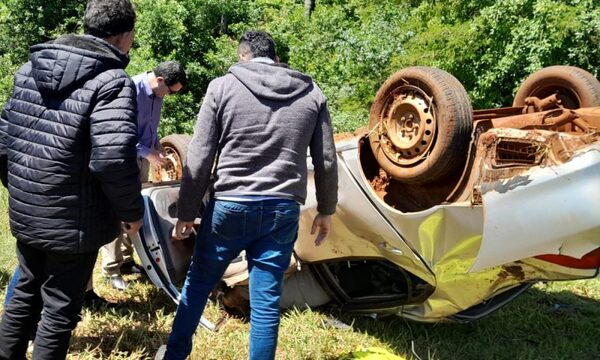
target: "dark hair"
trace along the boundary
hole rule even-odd
[[[136,16],[134,8],[130,0],[89,0],[87,4],[84,19],[84,33],[102,38],[106,38],[128,32],[133,30],[135,24]]]
[[[180,83],[184,88],[187,82],[187,78],[185,70],[181,64],[175,61],[166,61],[161,63],[153,69],[153,73],[157,76],[164,78],[166,86],[171,86]]]
[[[238,52],[243,53],[250,53],[254,57],[268,57],[275,61],[276,58],[275,43],[271,35],[262,31],[250,30],[247,31],[241,36],[238,47]]]

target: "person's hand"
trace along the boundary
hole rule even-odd
[[[136,234],[142,226],[143,224],[143,219],[141,219],[134,222],[123,222],[122,225],[122,229],[126,234],[131,235]]]
[[[194,227],[194,222],[192,221],[186,221],[178,220],[173,231],[172,237],[176,240],[182,240],[188,238],[192,232],[195,232]]]
[[[311,235],[314,235],[318,231],[317,236],[315,240],[315,245],[320,246],[324,241],[328,235],[330,231],[331,227],[331,215],[318,214],[314,219],[311,230]]]
[[[166,165],[167,159],[166,159],[161,151],[154,149],[152,149],[146,158],[150,163],[152,165],[156,167],[160,167]]]

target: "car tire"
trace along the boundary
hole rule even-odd
[[[525,98],[534,96],[542,99],[556,93],[561,101],[563,107],[573,109],[584,107],[589,107],[600,106],[600,82],[590,73],[577,67],[569,66],[550,66],[535,72],[528,77],[519,88],[515,96],[513,103],[513,107],[520,107],[525,105]]]
[[[182,134],[173,134],[165,137],[160,140],[161,146],[163,147],[166,157],[170,159],[168,165],[159,170],[159,173],[153,175],[159,178],[163,181],[175,181],[180,180],[186,160],[188,146],[191,140],[191,136]]]
[[[461,83],[449,73],[439,69],[427,67],[409,67],[395,73],[388,78],[376,94],[370,113],[369,124],[369,139],[371,148],[380,167],[393,178],[401,182],[410,184],[419,183],[432,183],[444,179],[462,169],[467,159],[467,153],[472,131],[473,111],[469,97]]]

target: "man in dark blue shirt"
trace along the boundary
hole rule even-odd
[[[138,159],[146,163],[141,169],[142,182],[147,181],[148,171],[148,163],[155,166],[163,165],[165,160],[162,156],[162,148],[159,141],[158,134],[158,129],[163,101],[164,96],[178,93],[186,85],[186,76],[185,71],[181,65],[174,61],[167,61],[159,64],[154,70],[139,74],[132,78],[136,84],[138,112],[137,116],[138,136],[139,141],[137,145]]]
[[[150,169],[150,165],[157,167],[164,165],[165,160],[158,136],[158,129],[164,96],[175,94],[182,90],[187,81],[185,70],[177,61],[164,61],[152,70],[137,75],[132,78],[135,84],[137,92],[137,127],[138,141],[137,145],[138,165],[140,169],[140,176],[142,183],[147,182]],[[122,273],[140,272],[132,258],[133,248],[129,239],[122,234],[114,241],[102,247],[102,267],[104,275],[109,278],[112,287],[121,290],[127,289],[128,284],[122,277]]]

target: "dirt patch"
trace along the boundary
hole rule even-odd
[[[334,134],[334,141],[336,142],[353,138],[355,135],[351,132],[343,132],[345,133],[340,133]]]
[[[374,191],[378,194],[377,195],[383,199],[387,193],[387,189],[389,185],[389,179],[390,181],[388,174],[382,169],[379,170],[379,175],[375,177],[369,182]]]
[[[336,142],[345,140],[353,138],[353,137],[365,135],[368,131],[368,126],[364,126],[357,129],[353,132],[348,132],[338,133],[334,134],[334,141]]]
[[[510,276],[520,281],[524,280],[525,278],[525,274],[521,266],[515,265],[510,265],[512,266],[503,265],[502,270],[499,275],[499,278],[504,279],[505,279]]]

